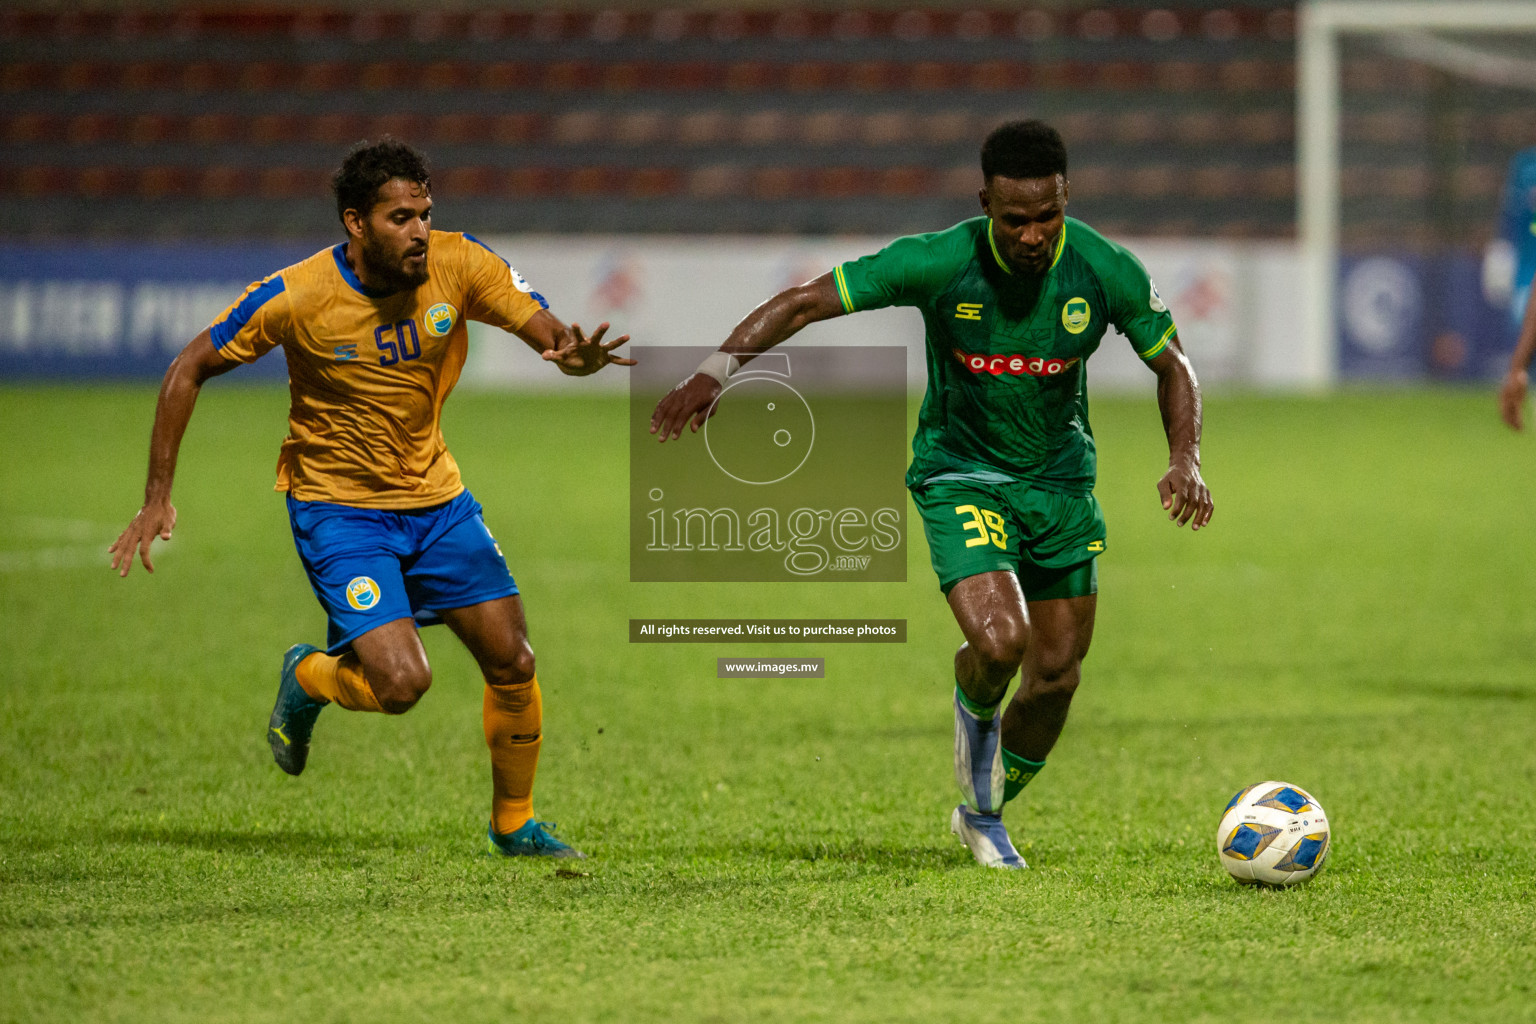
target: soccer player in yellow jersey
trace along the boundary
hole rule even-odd
[[[278,461],[276,490],[285,491],[295,544],[317,597],[330,618],[326,648],[295,644],[284,656],[267,738],[279,767],[297,776],[305,767],[314,721],[325,704],[392,715],[407,712],[431,686],[431,672],[417,627],[444,621],[476,658],[485,679],[483,717],[494,782],[488,849],[510,856],[582,857],[533,816],[531,797],[541,738],[541,695],[517,585],[444,443],[439,424],[441,408],[466,362],[467,319],[492,324],[514,333],[568,375],[587,375],[611,364],[634,365],[613,352],[628,336],[604,343],[605,323],[588,338],[577,325],[565,326],[510,265],[470,235],[431,230],[431,179],[423,157],[402,142],[388,139],[354,148],[334,177],[332,186],[348,240],[259,281],[175,358],[159,391],[144,505],[111,548],[113,567],[126,577],[136,553],[151,573],[151,541],[169,538],[177,518],[170,496],[178,448],[203,382],[281,346],[288,362],[291,400],[289,430]]]

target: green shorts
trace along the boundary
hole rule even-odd
[[[933,567],[945,595],[962,579],[989,571],[1015,571],[1028,601],[1082,596],[1097,593],[1096,556],[1105,550],[1106,530],[1101,508],[1093,495],[1073,496],[1042,490],[1024,483],[985,483],[972,480],[950,480],[927,483],[911,490],[914,501],[923,521]]]

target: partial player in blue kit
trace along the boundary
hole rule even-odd
[[[1507,307],[1511,333],[1517,340],[1500,392],[1500,409],[1503,420],[1515,430],[1523,429],[1525,400],[1529,385],[1527,370],[1536,347],[1536,311],[1531,308],[1532,282],[1536,275],[1536,146],[1519,152],[1511,161],[1503,192],[1498,235],[1486,250],[1483,272],[1485,296],[1492,302]]]

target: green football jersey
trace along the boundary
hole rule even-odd
[[[1005,264],[992,239],[990,219],[979,216],[941,232],[898,238],[880,252],[835,267],[834,277],[847,312],[901,305],[918,307],[925,321],[928,386],[921,410],[906,481],[909,488],[937,479],[1026,482],[1058,493],[1089,494],[1096,479],[1096,453],[1088,416],[1086,362],[1112,324],[1146,361],[1164,351],[1176,328],[1142,263],[1129,252],[1076,219],[1066,218],[1051,267],[1043,277],[1016,273]]]

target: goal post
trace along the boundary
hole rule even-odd
[[[1302,319],[1297,356],[1304,380],[1316,387],[1329,387],[1338,377],[1338,301],[1341,225],[1341,36],[1356,34],[1402,36],[1435,30],[1461,32],[1536,31],[1536,3],[1529,0],[1410,0],[1304,0],[1299,10],[1297,53],[1298,233],[1302,273]]]

